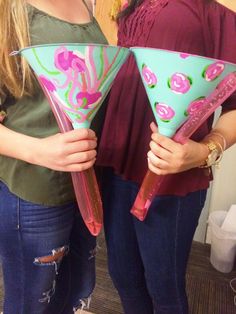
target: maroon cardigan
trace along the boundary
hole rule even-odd
[[[119,22],[118,44],[125,47],[136,46],[144,46],[178,51],[216,58],[236,63],[236,15],[233,11],[214,1],[200,0],[145,0],[129,17]],[[116,173],[129,180],[141,183],[147,169],[147,154],[149,146],[151,132],[149,126],[150,122],[155,120],[150,106],[136,65],[132,55],[122,68],[115,81],[111,91],[103,130],[98,152],[97,165],[113,167]],[[205,169],[195,168],[184,172],[172,175],[167,175],[159,191],[159,195],[182,195],[194,191],[207,188],[212,177]],[[193,140],[199,141],[211,130],[213,116],[198,129],[192,137]],[[236,93],[223,104],[223,110],[236,109]]]

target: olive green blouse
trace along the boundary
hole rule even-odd
[[[70,173],[55,171],[40,166],[34,165],[15,159],[0,155],[0,178],[8,187],[12,193],[25,200],[35,203],[45,205],[60,205],[75,199]],[[91,13],[91,22],[84,24],[78,24],[70,23],[49,15],[29,5],[30,32],[31,36],[31,44],[34,45],[52,43],[97,43],[106,44],[107,42],[98,24]],[[10,129],[28,135],[40,138],[47,137],[60,131],[47,100],[42,91],[38,87],[36,95],[30,98],[24,97],[18,101],[14,101],[7,99],[4,104],[4,109],[7,113],[7,117],[4,121],[4,125]]]

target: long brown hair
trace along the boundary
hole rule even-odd
[[[140,5],[144,0],[128,0],[128,6],[119,14],[117,18],[119,19],[120,17],[124,17],[129,15],[134,11],[136,7]],[[213,1],[211,0],[205,0],[207,2],[205,3],[209,3]]]
[[[122,11],[121,12],[118,16],[118,19],[122,17],[128,16],[129,15],[134,11],[137,6],[141,4],[142,1],[143,3],[143,0],[129,0],[128,2],[128,6]]]
[[[30,41],[29,37],[28,16],[25,0],[0,0],[0,42],[1,46],[0,51],[0,97],[4,96],[4,94],[10,94],[16,98],[20,98],[23,94],[31,94],[33,90],[33,74],[23,57],[17,56],[10,56],[11,51],[19,50],[29,45]]]

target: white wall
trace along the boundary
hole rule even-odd
[[[228,211],[231,205],[236,203],[236,144],[224,152],[223,158],[221,161],[219,169],[215,168],[214,171],[214,179],[208,191],[206,202],[205,206],[203,210],[199,221],[199,225],[196,231],[194,238],[195,241],[204,242],[210,243],[210,233],[207,232],[207,220],[210,213],[215,210],[223,210]]]
[[[224,152],[223,158],[220,163],[220,169],[213,169],[214,173],[214,179],[208,191],[206,202],[205,206],[200,217],[199,224],[194,237],[194,241],[205,242],[210,243],[210,234],[207,229],[207,223],[208,217],[211,212],[215,210],[229,210],[231,204],[236,204],[236,144]],[[219,117],[221,112],[221,107],[216,110],[214,122],[215,123]]]
[[[236,145],[234,145],[225,152],[222,160],[219,169],[214,169],[214,179],[212,183],[211,187],[209,191],[209,198],[207,202],[203,219],[201,221],[195,236],[195,240],[201,242],[205,242],[210,243],[211,241],[210,237],[211,237],[210,231],[207,227],[207,222],[208,216],[212,211],[219,210],[223,210],[228,211],[231,205],[236,203]]]
[[[212,186],[212,190],[210,202],[209,207],[209,212],[216,210],[228,210],[231,204],[236,204],[236,145],[234,145],[225,152],[222,160],[220,164],[220,169],[215,169],[214,174],[214,180]]]

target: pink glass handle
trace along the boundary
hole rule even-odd
[[[77,202],[83,219],[87,227],[92,235],[97,236],[101,230],[103,222],[103,216],[102,203],[94,169],[95,168],[90,168],[86,170],[81,172],[72,172],[71,174]]]
[[[149,170],[148,169],[144,178],[141,186],[137,195],[134,203],[132,208],[130,212],[141,221],[145,219],[148,212],[150,206],[156,194],[156,192],[163,181],[164,177],[164,176],[157,175]]]
[[[189,119],[182,125],[173,138],[176,142],[180,143],[184,143],[200,126],[236,89],[236,72],[228,74],[207,99],[205,105],[189,117]],[[155,174],[148,170],[145,176],[135,201],[131,210],[132,214],[142,221],[144,220],[148,212],[150,206],[162,182],[163,182],[164,176],[160,176]]]
[[[88,229],[92,235],[97,236],[100,232],[102,227],[103,221],[103,213],[101,197],[94,170],[94,168],[91,168],[81,172],[71,172],[72,180],[76,198],[82,218]],[[62,133],[67,132],[73,129],[72,125],[66,116],[61,110],[53,96],[48,91],[42,84],[40,84],[44,92],[48,99],[50,105],[59,127]]]
[[[213,114],[216,109],[232,94],[236,91],[236,72],[231,72],[233,73],[228,74],[206,100],[205,105],[195,112],[181,127],[176,133],[173,138],[176,142],[183,143],[192,135],[211,114]]]

